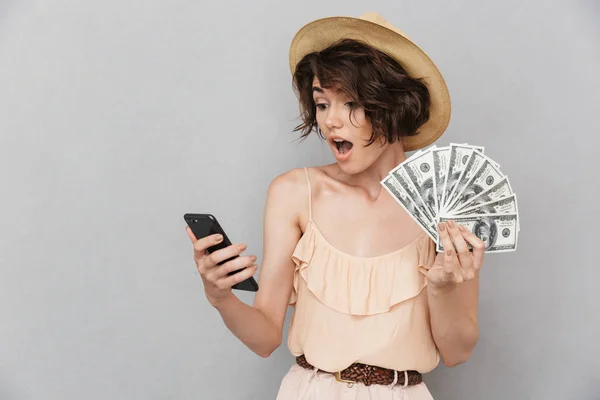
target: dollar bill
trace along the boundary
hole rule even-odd
[[[404,166],[408,160],[406,160],[398,166],[388,173],[396,180],[409,196],[410,199],[412,200],[419,210],[421,212],[432,222],[436,222],[436,215],[429,212],[429,207],[425,203],[421,197],[417,189],[413,184]]]
[[[518,214],[518,208],[516,194],[512,194],[512,195],[490,202],[478,205],[463,210],[456,214],[459,216],[476,215],[489,214]],[[520,231],[520,222],[518,217],[517,222],[517,231]]]
[[[422,227],[431,239],[437,242],[438,240],[437,230],[436,226],[411,199],[407,193],[392,175],[387,175],[381,182],[382,185],[413,219],[416,222]]]
[[[508,197],[513,194],[513,191],[509,181],[508,177],[505,177],[495,185],[489,189],[473,197],[472,199],[453,210],[453,214],[459,214],[462,210],[493,201],[498,200],[505,197]]]
[[[468,198],[464,195],[459,198],[459,194],[463,193],[464,190],[473,177],[478,171],[481,166],[487,159],[481,152],[473,151],[468,160],[457,182],[449,196],[449,197],[446,201],[447,207],[445,211],[450,211],[455,204],[455,201],[465,202]],[[471,193],[469,190],[467,194]]]
[[[469,146],[473,148],[476,151],[482,154],[484,154],[484,148],[483,146],[479,146],[469,145],[469,144],[465,142],[466,143],[453,143],[456,145],[465,146]]]
[[[455,221],[457,225],[461,225],[474,234],[485,243],[485,252],[490,253],[496,253],[513,251],[517,250],[518,218],[517,214],[488,214],[484,215],[458,216],[450,218],[444,217],[440,217],[440,222],[445,222],[451,220]],[[444,251],[443,244],[438,240],[437,247],[437,251],[440,252]],[[469,244],[467,244],[470,249],[473,247]]]
[[[419,156],[424,150],[422,149],[420,149],[416,151],[410,156],[410,158]]]
[[[451,210],[456,207],[461,207],[461,205],[468,203],[471,198],[491,188],[505,177],[503,173],[499,170],[486,158],[480,166],[477,171],[469,180],[465,185],[462,192],[458,194],[454,200],[453,199],[446,209]]]
[[[434,180],[433,155],[432,151],[436,147],[434,146],[407,160],[402,164],[402,168],[404,168],[408,177],[419,194],[433,220],[436,220],[437,213],[435,197]]]
[[[434,182],[435,204],[436,215],[438,215],[441,207],[442,201],[442,196],[443,188],[448,167],[450,146],[435,148],[432,150],[432,154],[434,170]]]
[[[449,196],[457,182],[468,161],[471,154],[475,151],[483,152],[483,147],[474,146],[452,143],[450,146],[450,152],[448,164],[448,168],[442,193],[442,201],[440,210],[445,210],[448,199],[449,201]]]
[[[478,153],[484,154],[484,148],[479,146],[473,146],[475,147],[475,151],[480,152]],[[491,162],[499,169],[500,169],[500,164],[495,161],[490,159]],[[462,143],[465,144],[466,146],[466,143]]]
[[[438,147],[434,145],[427,149],[418,150],[391,171],[381,182],[384,187],[405,210],[437,244],[438,251],[442,251],[443,247],[438,238],[437,224],[441,221],[454,220],[466,226],[487,243],[486,252],[512,251],[516,249],[520,227],[520,222],[516,196],[507,177],[500,170],[500,165],[485,155],[483,147],[464,144],[452,143],[448,146]]]
[[[516,195],[514,194],[507,197],[465,209],[456,214],[458,216],[474,215],[489,214],[518,214]]]

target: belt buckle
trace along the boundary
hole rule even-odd
[[[357,382],[355,381],[354,381],[342,379],[341,375],[341,371],[338,371],[334,373],[335,380],[341,383],[346,383],[350,388]]]

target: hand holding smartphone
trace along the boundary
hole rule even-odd
[[[252,264],[248,256],[240,256],[240,252],[231,242],[219,223],[213,215],[209,214],[196,214],[188,213],[184,215],[184,219],[198,242],[202,241],[199,246],[206,245],[206,251],[210,254],[214,254],[212,258],[219,261],[215,265],[207,263],[206,258],[199,262],[199,258],[195,256],[199,271],[203,275],[203,279],[208,279],[212,284],[216,285],[220,288],[227,285],[240,277],[246,278],[234,284],[230,287],[233,289],[256,292],[258,289],[258,284],[251,274],[256,269],[247,269]],[[224,238],[218,243],[208,241],[211,235],[220,234]]]

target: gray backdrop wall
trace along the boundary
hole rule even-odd
[[[0,269],[0,399],[274,399],[281,379],[293,361],[284,344],[266,361],[251,353],[226,330],[216,312],[206,303],[182,217],[185,212],[214,212],[235,241],[245,241],[261,260],[262,215],[267,185],[278,174],[290,168],[331,162],[329,151],[315,137],[299,144],[292,130],[298,120],[298,106],[290,84],[287,57],[291,37],[304,23],[319,17],[377,11],[424,47],[446,76],[453,102],[452,122],[438,145],[461,141],[485,146],[488,155],[500,162],[517,192],[522,220],[518,252],[487,257],[481,281],[481,339],[469,363],[453,368],[441,367],[425,378],[436,399],[600,399],[600,267],[598,263],[598,152],[600,128],[600,5],[598,1],[457,1],[303,1],[207,2],[144,0],[108,0],[94,2],[0,0]],[[240,298],[251,303],[253,295],[242,293]]]

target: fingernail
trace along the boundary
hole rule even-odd
[[[217,234],[215,237],[215,241],[218,242],[220,242],[223,238],[223,237],[221,234]]]
[[[439,228],[441,231],[445,231],[446,229],[445,223],[441,223],[439,224]]]
[[[453,255],[452,254],[452,250],[448,249],[447,251],[446,249],[446,254],[449,256]]]
[[[460,230],[464,232],[466,229],[463,225],[460,225],[458,226],[459,230]]]
[[[236,247],[238,247],[239,251],[242,251],[246,249],[246,245],[244,244],[240,244]]]
[[[258,258],[255,256],[251,256],[250,259],[253,264],[256,260]]]

